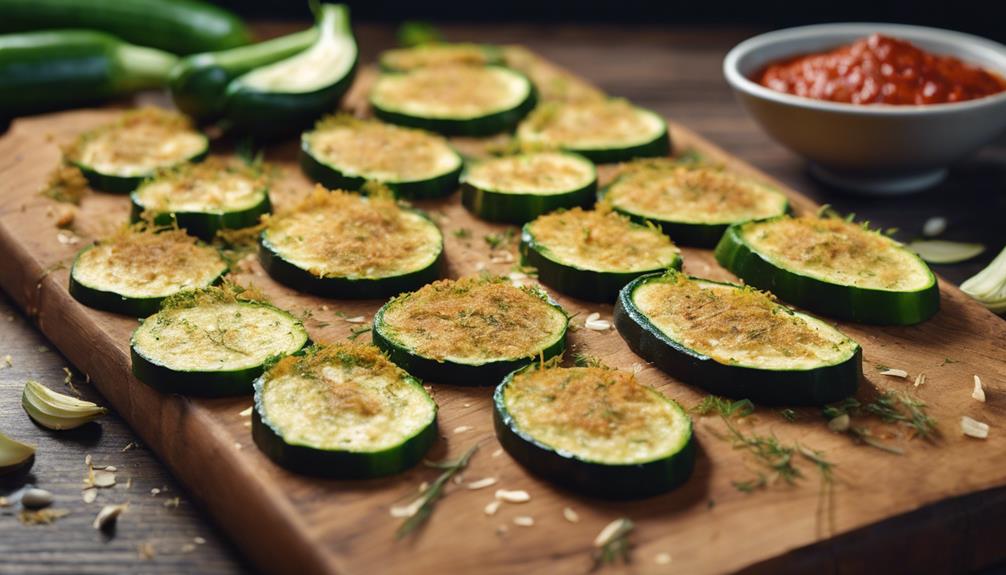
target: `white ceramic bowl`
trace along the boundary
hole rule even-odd
[[[934,28],[880,23],[848,23],[815,25],[779,30],[748,39],[731,50],[723,61],[724,74],[744,107],[771,136],[785,146],[808,159],[813,173],[827,182],[845,189],[875,195],[907,193],[925,188],[941,181],[950,164],[968,155],[992,140],[1006,128],[1006,92],[966,102],[920,106],[857,105],[816,100],[778,92],[762,86],[750,79],[767,64],[791,57],[828,50],[877,32],[909,41],[931,53],[952,56],[1006,77],[1006,46],[976,36]]]

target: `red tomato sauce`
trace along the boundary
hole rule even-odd
[[[805,55],[770,64],[754,77],[759,84],[777,91],[813,99],[855,104],[922,105],[967,101],[1006,91],[1006,81],[1000,76],[952,57],[930,54],[908,42],[875,33],[869,37],[827,52]]]

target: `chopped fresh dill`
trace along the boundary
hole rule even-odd
[[[726,419],[733,417],[743,417],[751,414],[754,410],[754,405],[749,399],[735,400],[731,400],[710,394],[697,404],[691,408],[692,412],[699,415],[717,414]]]
[[[457,229],[452,232],[453,236],[459,239],[467,239],[471,237],[471,231],[467,228],[462,227]]]
[[[582,352],[578,352],[573,355],[574,365],[578,367],[604,367],[604,362],[595,356]]]
[[[358,326],[351,328],[349,337],[347,335],[347,339],[351,341],[355,341],[360,336],[371,331],[371,326]]]
[[[488,234],[484,236],[484,240],[489,246],[493,250],[504,248],[510,244],[516,236],[516,232],[514,228],[507,228],[501,232],[492,234]]]

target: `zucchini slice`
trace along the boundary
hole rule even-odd
[[[253,70],[240,76],[229,84],[227,89],[224,118],[238,130],[259,137],[268,138],[299,131],[324,114],[336,108],[340,100],[352,83],[358,62],[358,48],[350,27],[348,6],[339,4],[321,4],[318,14],[316,41],[309,48],[288,58]]]
[[[715,250],[717,261],[750,285],[769,290],[785,301],[821,314],[841,319],[871,324],[906,325],[919,323],[933,316],[939,309],[939,289],[934,273],[917,255],[895,240],[862,225],[839,218],[793,217],[788,216],[730,226]]]
[[[521,238],[522,263],[537,269],[539,282],[573,297],[593,301],[613,302],[624,285],[641,275],[670,268],[680,269],[682,264],[680,251],[668,237],[655,227],[633,223],[628,217],[602,209],[591,211],[575,208],[568,211],[559,211],[544,215],[524,226]]]
[[[255,397],[251,435],[258,448],[276,463],[295,472],[348,479],[372,478],[398,473],[418,463],[437,439],[437,405],[420,382],[398,367],[371,345],[341,343],[309,348],[297,355],[285,357],[266,370],[254,383]]]
[[[442,137],[420,130],[401,127],[374,120],[364,120],[343,114],[328,117],[317,123],[314,130],[303,134],[301,140],[301,167],[308,177],[331,189],[359,190],[366,181],[375,181],[386,185],[399,197],[411,199],[439,198],[452,194],[457,188],[463,162],[461,158]]]
[[[665,121],[655,113],[635,106],[622,99],[593,99],[588,100],[565,102],[550,102],[538,107],[517,128],[517,139],[528,145],[562,149],[581,154],[596,163],[620,162],[639,157],[668,156],[671,148],[668,129]]]
[[[649,221],[661,226],[667,234],[683,245],[713,248],[731,224],[783,215],[789,210],[788,200],[784,194],[753,179],[731,173],[714,166],[687,164],[668,159],[648,159],[635,161],[623,167],[620,174],[604,191],[604,198],[615,210],[625,214],[640,222]]]
[[[777,303],[771,294],[747,287],[689,277],[680,272],[671,271],[640,277],[622,289],[614,313],[615,327],[631,349],[638,355],[676,378],[714,394],[747,399],[766,404],[799,405],[819,405],[839,400],[855,393],[862,373],[862,351],[858,344],[825,322]]]
[[[370,102],[377,117],[391,123],[430,130],[447,135],[486,136],[512,129],[534,106],[536,98],[533,86],[528,78],[516,71],[498,66],[465,66],[461,65],[417,69],[409,72],[384,74],[375,82],[370,95]]]
[[[381,53],[379,60],[380,68],[386,72],[406,72],[421,68],[460,65],[478,66],[501,65],[505,63],[502,51],[497,46],[485,44],[465,43],[429,43],[407,48],[402,48],[387,50]]]
[[[90,307],[137,317],[145,317],[156,312],[164,299],[183,291],[210,286],[218,282],[228,270],[228,265],[215,248],[200,243],[182,230],[158,230],[133,227],[124,229],[107,239],[85,248],[76,256],[69,276],[69,292],[78,301]]]
[[[257,225],[261,216],[270,212],[269,179],[265,170],[260,166],[251,166],[243,162],[213,157],[199,164],[189,164],[159,172],[153,179],[146,181],[131,193],[132,221],[139,221],[147,214],[156,225],[169,225],[175,222],[189,233],[205,240],[211,240],[220,229],[236,229]]]
[[[545,151],[486,159],[467,166],[461,177],[462,187],[462,202],[467,209],[478,217],[489,221],[522,224],[552,210],[579,206],[588,207],[593,203],[597,185],[597,175],[593,164],[581,156],[569,153]]]
[[[91,187],[97,190],[115,193],[127,193],[132,191],[145,179],[154,175],[157,170],[200,160],[208,153],[208,139],[193,129],[189,120],[184,115],[155,108],[142,108],[125,113],[118,120],[82,134],[65,152],[66,160],[80,169]]]
[[[271,218],[260,237],[260,259],[265,270],[277,281],[298,290],[328,297],[345,298],[382,298],[418,288],[440,277],[443,258],[443,237],[438,227],[423,212],[399,206],[390,196],[373,195],[369,197],[339,190],[328,191],[320,187],[291,211]]]
[[[243,298],[236,289],[227,286],[207,288],[180,293],[165,300],[160,311],[144,320],[131,337],[132,372],[140,381],[163,392],[203,396],[224,396],[252,393],[252,382],[262,373],[264,365],[273,358],[297,352],[308,342],[308,335],[302,323],[287,312],[266,303]]]
[[[425,380],[460,385],[496,385],[510,372],[540,358],[547,359],[564,352],[568,318],[564,311],[541,290],[531,287],[517,288],[503,278],[467,277],[456,280],[441,280],[392,299],[379,310],[374,319],[373,340],[395,363],[410,373]]]
[[[511,457],[534,474],[572,490],[592,496],[613,499],[627,499],[647,497],[668,491],[686,482],[694,466],[695,450],[691,420],[680,406],[660,392],[638,382],[632,373],[603,367],[562,367],[534,364],[508,375],[494,392],[494,425],[499,442]]]

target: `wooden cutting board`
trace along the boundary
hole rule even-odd
[[[612,569],[643,573],[710,573],[742,570],[780,572],[869,570],[882,572],[963,571],[1006,558],[1001,536],[1006,510],[1006,324],[947,283],[941,281],[942,311],[932,320],[914,327],[840,326],[864,347],[866,366],[859,397],[868,401],[880,390],[908,390],[916,373],[926,373],[926,383],[913,391],[928,404],[944,435],[936,444],[909,438],[904,429],[867,419],[862,422],[906,452],[902,457],[853,443],[847,436],[830,433],[818,409],[797,409],[792,423],[774,409],[762,408],[739,425],[746,431],[765,433],[821,451],[837,465],[833,493],[823,497],[818,473],[805,460],[796,462],[804,475],[793,487],[780,482],[748,495],[732,484],[756,476],[753,462],[721,439],[722,423],[711,417],[695,422],[699,449],[695,474],[685,486],[670,494],[636,502],[606,502],[576,496],[530,476],[500,451],[492,431],[490,389],[434,385],[442,437],[428,456],[433,460],[456,456],[478,442],[480,446],[463,478],[467,481],[495,476],[498,485],[477,491],[453,484],[424,529],[404,540],[394,539],[399,522],[388,509],[414,497],[421,482],[434,479],[438,470],[421,466],[394,478],[354,482],[313,479],[285,472],[259,453],[251,441],[248,418],[239,414],[252,404],[250,398],[207,400],[161,395],[130,376],[128,338],[137,321],[77,304],[67,293],[68,266],[78,249],[122,224],[128,214],[128,198],[95,193],[84,198],[70,232],[60,232],[54,223],[66,207],[38,194],[61,159],[59,147],[84,130],[113,119],[116,110],[84,110],[18,120],[0,142],[0,284],[158,454],[258,566],[271,573],[583,573],[591,567],[592,540],[607,523],[624,515],[636,522],[631,565]],[[444,228],[450,278],[485,270],[511,272],[514,246],[492,252],[483,237],[507,228],[483,223],[466,214],[456,195],[446,200],[421,203]],[[271,281],[254,260],[238,265],[237,280],[261,287],[281,308],[311,315],[305,322],[315,341],[340,341],[355,327],[336,314],[372,316],[382,301],[334,301],[298,294]],[[572,350],[591,353],[616,368],[641,369],[638,377],[691,407],[705,394],[657,371],[629,351],[617,333],[578,329],[569,336]],[[547,97],[573,97],[592,88],[521,49],[508,48],[508,60],[531,75]],[[281,210],[311,187],[296,167],[296,144],[292,142],[267,150],[267,159],[283,169],[273,200]],[[676,123],[670,124],[676,151],[692,149],[737,171],[771,180]],[[684,249],[685,270],[701,277],[730,278],[706,250]],[[528,490],[531,502],[504,505],[494,517],[482,511],[499,488]],[[553,293],[580,326],[590,311],[610,320],[612,306],[587,304]],[[986,441],[963,438],[958,425],[962,414],[990,423],[992,432]],[[347,108],[366,114],[365,94],[374,72],[363,72],[347,99]],[[971,399],[973,374],[982,376],[990,400],[984,405]],[[877,365],[898,366],[912,375],[906,380],[878,375]],[[816,207],[793,190],[786,190],[799,213]],[[481,154],[487,143],[456,140],[464,153]],[[517,526],[511,521],[518,515],[534,517],[533,527]],[[568,506],[580,517],[575,524],[563,518]]]

